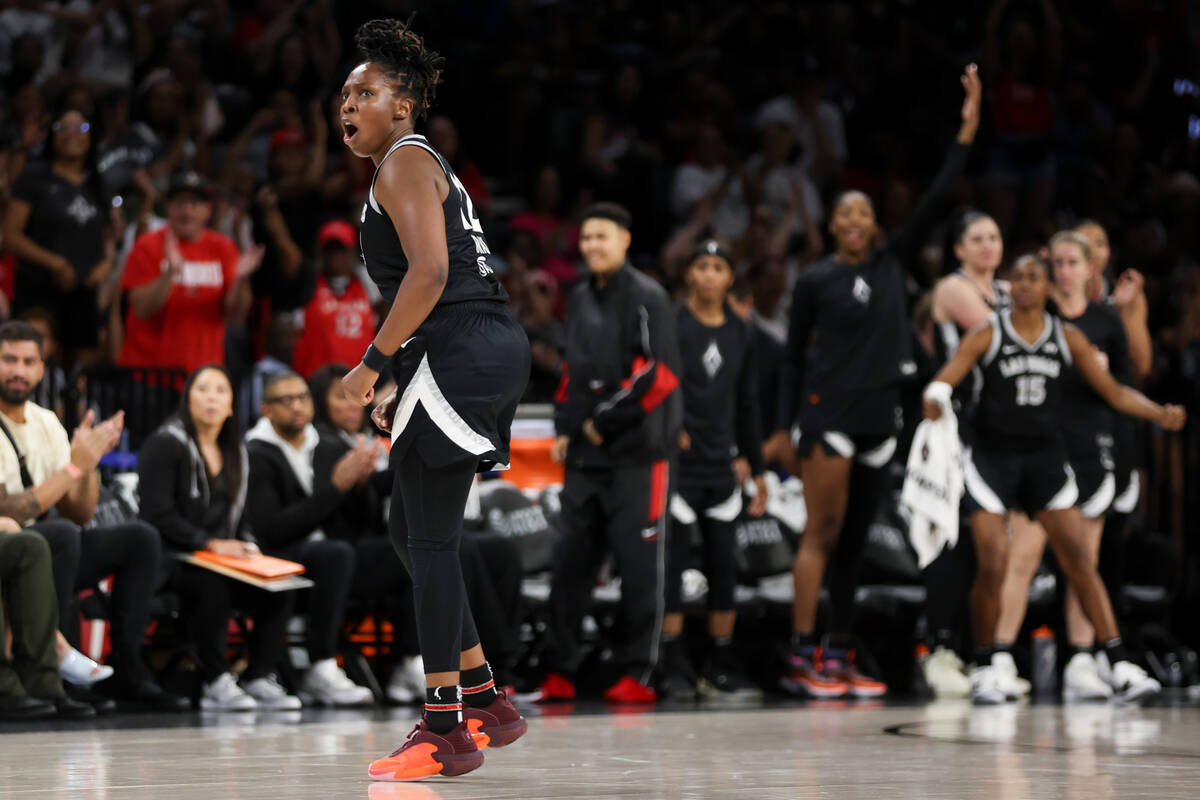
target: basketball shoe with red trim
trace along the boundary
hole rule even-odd
[[[788,670],[780,680],[781,687],[790,693],[822,699],[843,697],[849,690],[849,685],[827,672],[822,661],[821,648],[814,648],[811,657],[795,652],[790,653],[788,657]]]
[[[438,734],[429,729],[426,721],[423,717],[414,728],[403,745],[388,756],[372,762],[369,767],[369,774],[372,779],[380,781],[417,781],[438,775],[446,777],[454,777],[473,771],[484,763],[484,755],[470,733],[466,722],[461,722],[446,734]]]
[[[514,742],[526,732],[528,723],[508,700],[505,692],[497,690],[497,696],[489,706],[479,708],[464,706],[463,717],[469,731],[480,749],[491,747],[504,747]]]
[[[835,653],[827,650],[823,655],[825,673],[846,685],[850,696],[858,698],[877,698],[886,695],[888,690],[886,683],[871,677],[860,670],[856,664],[855,651]]]

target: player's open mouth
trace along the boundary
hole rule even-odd
[[[343,120],[344,138],[344,143],[349,143],[354,137],[358,131],[357,126],[347,121]]]

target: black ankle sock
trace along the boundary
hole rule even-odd
[[[996,647],[977,647],[974,650],[973,659],[977,666],[990,666]]]
[[[1086,654],[1091,655],[1094,651],[1094,646],[1081,646],[1071,645],[1069,649],[1072,657],[1079,654]]]
[[[425,717],[429,729],[438,734],[446,734],[461,722],[462,714],[462,704],[460,696],[460,690],[458,686],[442,686],[433,688],[427,688],[426,692]]]
[[[1121,661],[1132,661],[1120,637],[1116,637],[1104,643],[1103,648],[1111,666]]]
[[[806,633],[794,632],[792,635],[791,645],[792,651],[800,655],[811,656],[818,643],[817,637],[812,632]]]
[[[991,649],[993,654],[998,653],[1011,653],[1013,647],[1013,643],[1004,643],[996,642]]]
[[[460,679],[462,687],[462,696],[467,705],[476,708],[483,708],[489,706],[498,696],[494,683],[493,675],[489,665],[486,662],[478,667],[462,671]]]

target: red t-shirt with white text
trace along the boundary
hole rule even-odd
[[[341,296],[336,294],[323,275],[318,277],[314,294],[304,310],[304,330],[294,350],[293,366],[298,373],[307,378],[320,367],[339,362],[351,368],[358,363],[376,333],[377,316],[366,290],[359,278],[352,278]]]
[[[225,358],[225,297],[235,282],[239,251],[231,239],[206,228],[195,241],[179,241],[183,266],[171,289],[166,303],[158,312],[146,319],[138,318],[131,306],[127,312],[125,335],[118,363],[123,366],[179,367],[191,372],[208,363],[224,364]],[[148,284],[169,268],[165,253],[167,226],[139,237],[130,251],[122,277],[122,289],[126,291]]]

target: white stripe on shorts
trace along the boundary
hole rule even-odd
[[[1066,509],[1076,505],[1078,498],[1078,490],[1073,471],[1069,465],[1063,465],[1068,478],[1060,490],[1047,503],[1044,510],[1054,511]]]
[[[1140,473],[1136,470],[1131,470],[1129,483],[1125,490],[1112,501],[1112,510],[1118,513],[1128,514],[1134,511],[1140,498]]]
[[[1095,519],[1102,517],[1112,505],[1115,494],[1116,483],[1114,475],[1109,471],[1096,491],[1096,492],[1079,506],[1084,518]]]
[[[963,459],[965,488],[975,502],[984,510],[991,513],[1003,515],[1007,510],[1004,503],[1000,499],[995,492],[984,480],[974,464],[972,450],[965,450]]]

